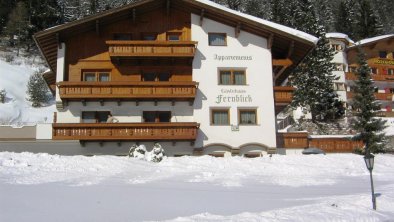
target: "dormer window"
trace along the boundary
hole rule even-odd
[[[180,41],[181,35],[181,33],[177,32],[169,32],[171,33],[167,33],[167,41]]]
[[[387,58],[387,52],[385,51],[379,51],[379,58]]]
[[[143,33],[142,36],[142,40],[151,41],[155,41],[157,38],[157,33]]]

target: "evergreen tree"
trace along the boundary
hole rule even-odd
[[[315,0],[314,4],[315,12],[319,20],[324,27],[327,32],[332,32],[335,30],[334,26],[334,14],[332,8],[332,3],[331,1],[321,0]]]
[[[0,0],[0,35],[2,32],[4,27],[6,26],[8,19],[10,13],[15,6],[16,2],[16,0]]]
[[[359,49],[358,61],[359,67],[356,72],[357,80],[355,81],[353,101],[351,103],[353,111],[354,119],[352,123],[352,128],[359,133],[353,137],[356,140],[362,140],[366,147],[365,153],[371,153],[384,152],[386,143],[385,136],[382,131],[385,129],[385,121],[380,118],[376,118],[377,114],[380,110],[380,105],[374,96],[374,86],[370,74],[370,68],[367,63],[363,52]]]
[[[17,48],[17,56],[19,56],[19,51],[22,46],[26,44],[29,39],[28,30],[29,26],[28,15],[28,11],[26,6],[24,2],[18,2],[15,7],[10,14],[9,17],[7,24],[4,31],[4,34],[8,37],[9,45]]]
[[[33,107],[40,107],[47,103],[51,98],[48,87],[45,81],[42,76],[39,72],[37,72],[30,76],[27,86],[28,101],[31,101]]]
[[[325,32],[324,27],[318,25],[319,23],[312,4],[310,0],[299,0],[295,15],[295,24],[298,29],[316,36],[319,38],[316,48],[311,52],[295,70],[290,78],[292,83],[296,88],[291,105],[293,108],[304,107],[312,114],[312,121],[326,121],[339,116],[343,111],[341,108],[338,97],[333,88],[333,81],[335,77],[332,73],[335,64],[331,63],[334,54],[333,50],[329,47],[329,43],[325,36]]]
[[[355,11],[354,13],[355,3],[351,0],[342,0],[339,4],[338,9],[336,14],[335,29],[338,32],[346,34],[352,39],[356,36],[354,36],[355,22]]]
[[[6,95],[6,90],[5,89],[1,89],[0,92],[0,103],[5,103]]]
[[[271,11],[269,3],[267,0],[250,0],[246,2],[244,11],[247,15],[248,14],[261,18],[266,19],[268,20],[271,19]]]
[[[276,22],[276,23],[291,27],[294,27],[294,13],[293,11],[296,6],[295,7],[294,1],[278,0],[270,0],[271,10],[271,21]]]
[[[359,0],[359,10],[357,14],[357,20],[355,34],[355,40],[359,40],[376,36],[382,34],[382,25],[379,18],[374,12],[373,8],[368,0]]]

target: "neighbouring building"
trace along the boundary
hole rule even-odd
[[[281,146],[277,140],[276,115],[290,103],[292,88],[283,85],[289,74],[294,68],[315,46],[317,39],[305,33],[232,10],[206,0],[145,0],[110,10],[73,22],[51,28],[35,34],[34,38],[51,69],[44,76],[56,96],[57,112],[52,126],[50,139],[57,141],[74,141],[80,145],[80,154],[106,154],[125,155],[132,144],[144,143],[149,149],[156,142],[160,142],[169,156],[208,154],[218,156],[234,155],[257,156],[268,153],[276,153]],[[119,122],[106,123],[109,115],[114,116]]]

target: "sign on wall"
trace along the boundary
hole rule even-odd
[[[246,90],[228,89],[221,89],[221,94],[217,95],[215,103],[217,104],[230,103],[251,103],[253,100],[251,95],[249,94],[247,94]]]

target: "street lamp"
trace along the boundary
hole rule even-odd
[[[366,166],[370,173],[371,188],[372,196],[373,209],[376,210],[376,197],[374,191],[374,187],[372,173],[373,168],[374,164],[374,155],[368,152],[368,153],[365,154],[364,159]]]

